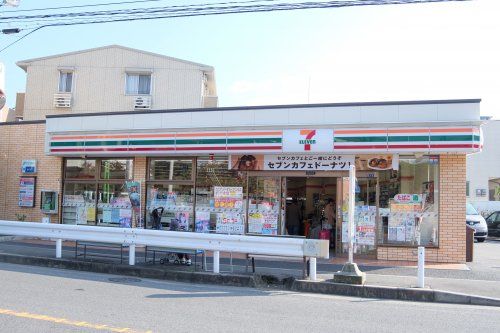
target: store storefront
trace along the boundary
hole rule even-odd
[[[388,260],[415,260],[417,245],[426,246],[429,260],[439,262],[464,262],[465,255],[465,155],[482,150],[478,100],[446,101],[342,104],[243,108],[229,108],[54,116],[48,116],[45,126],[45,154],[52,164],[60,163],[60,179],[49,178],[46,163],[38,161],[37,168],[46,172],[37,174],[38,187],[32,191],[52,189],[58,208],[43,213],[50,216],[52,222],[109,227],[136,227],[154,229],[273,236],[291,235],[330,238],[332,250],[339,256],[347,250],[347,189],[349,165],[355,165],[357,171],[355,225],[355,255]]]

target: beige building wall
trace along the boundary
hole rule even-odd
[[[151,95],[152,99],[151,109],[201,108],[205,106],[214,106],[203,96],[216,96],[215,83],[213,78],[214,72],[212,67],[119,46],[110,46],[101,48],[82,51],[56,56],[18,62],[19,66],[27,71],[26,93],[24,111],[24,120],[34,120],[45,119],[45,115],[127,111],[133,111],[136,95],[126,95],[126,73],[151,73],[152,79]],[[58,94],[59,76],[60,70],[68,70],[73,72],[73,83],[71,96],[72,108],[54,108],[54,94]]]
[[[426,248],[426,261],[434,262],[461,263],[465,263],[466,249],[466,235],[465,212],[466,202],[465,189],[466,167],[466,154],[444,154],[440,156],[440,167],[439,171],[440,175],[439,200],[439,246],[436,248]],[[385,260],[398,260],[417,261],[417,248],[379,246],[377,253],[378,259]]]
[[[52,190],[61,193],[61,169],[62,157],[46,156],[44,152],[45,138],[45,123],[37,123],[33,124],[25,123],[18,123],[16,124],[6,124],[0,125],[0,219],[11,220],[16,220],[23,215],[25,216],[25,221],[37,222],[41,221],[43,216],[50,216],[52,223],[58,223],[59,219],[58,215],[45,215],[41,212],[40,207],[41,190]],[[32,208],[18,206],[19,178],[22,176],[21,169],[22,160],[37,159],[37,168],[35,192],[35,206]]]

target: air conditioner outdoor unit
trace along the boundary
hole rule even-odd
[[[149,96],[139,96],[135,98],[134,105],[134,109],[139,110],[150,109],[151,107],[151,97]]]
[[[54,94],[54,106],[57,108],[70,108],[71,106],[71,94]]]

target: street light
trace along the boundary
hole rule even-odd
[[[22,30],[19,28],[6,28],[8,29],[3,29],[0,31],[4,34],[16,34],[20,32]]]

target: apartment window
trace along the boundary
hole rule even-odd
[[[66,93],[64,92],[68,93],[72,91],[73,74],[72,72],[60,71],[59,82],[59,92]]]
[[[139,74],[127,73],[126,80],[126,94],[135,95],[133,94],[140,95],[147,95],[151,94],[151,74]]]

